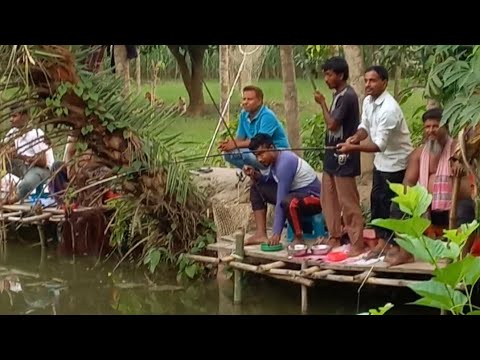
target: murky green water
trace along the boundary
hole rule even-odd
[[[154,279],[146,271],[133,269],[129,266],[121,266],[111,275],[112,270],[117,262],[110,262],[96,266],[97,258],[77,258],[74,263],[71,258],[58,257],[52,245],[43,254],[39,246],[32,247],[32,242],[8,241],[6,254],[0,255],[0,314],[166,314],[170,315],[183,314],[284,314],[295,315],[300,314],[300,286],[262,277],[247,276],[245,281],[243,305],[239,306],[232,306],[232,287],[227,285],[219,288],[216,280],[206,280],[180,284],[175,281],[176,273],[165,271]],[[360,306],[357,310],[357,293],[358,285],[353,285],[327,282],[309,290],[309,314],[355,314],[359,311],[366,311],[370,308],[381,306],[388,302],[397,304],[391,314],[423,314],[436,313],[424,308],[417,308],[410,305],[402,305],[417,298],[407,289],[389,288],[368,286],[361,291]]]

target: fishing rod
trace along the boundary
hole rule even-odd
[[[335,146],[326,146],[321,148],[319,147],[311,147],[293,148],[271,149],[267,150],[270,151],[276,152],[291,151],[319,151],[319,152],[323,150],[335,150],[338,148]],[[194,156],[196,157],[192,157],[173,162],[175,164],[184,163],[197,160],[200,160],[206,157],[204,156]],[[218,154],[212,154],[207,156],[207,158],[223,157],[225,154],[220,153]],[[246,151],[243,151],[244,154],[249,153],[256,153],[256,151],[250,150]]]

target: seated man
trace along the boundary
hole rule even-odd
[[[442,115],[442,110],[437,108],[426,111],[422,118],[424,125],[424,144],[412,152],[409,158],[403,185],[414,186],[418,183],[425,188],[432,194],[433,198],[429,212],[430,218],[433,226],[448,228],[449,222],[449,214],[452,204],[452,192],[454,176],[462,175],[458,196],[456,226],[459,227],[463,224],[472,222],[475,218],[475,204],[472,198],[472,192],[470,180],[461,167],[459,162],[452,158],[456,147],[456,141],[449,134],[446,126],[440,126]],[[395,245],[387,254],[385,261],[392,265],[398,265],[406,262],[413,261],[413,256]],[[401,218],[403,214],[396,203],[392,203],[392,218]]]
[[[14,203],[27,197],[30,193],[47,180],[50,175],[50,171],[54,161],[53,150],[47,143],[44,133],[41,129],[32,129],[28,131],[25,130],[29,119],[28,111],[16,108],[12,108],[12,114],[11,121],[12,129],[7,133],[5,141],[13,140],[14,144],[9,152],[11,155],[7,171],[20,178],[16,188],[16,193],[7,200],[8,203]]]
[[[258,163],[255,157],[248,149],[251,139],[256,135],[260,133],[267,134],[272,137],[274,143],[277,148],[290,148],[285,131],[282,125],[273,111],[263,104],[263,92],[260,88],[253,86],[246,86],[243,90],[243,101],[242,103],[243,109],[240,114],[235,142],[231,138],[220,143],[219,148],[224,153],[224,157],[226,161],[241,169],[246,165],[251,166],[257,169],[265,170],[265,167]]]
[[[252,179],[252,185],[250,189],[250,199],[254,213],[257,229],[256,234],[245,241],[245,245],[258,244],[267,242],[271,244],[278,244],[287,218],[295,233],[294,243],[304,243],[301,220],[301,216],[310,216],[321,212],[320,196],[321,186],[316,173],[306,161],[300,158],[294,153],[290,151],[277,151],[272,136],[264,134],[259,134],[252,138],[249,147],[254,153],[260,164],[267,167],[271,167],[270,174],[262,176],[260,172],[249,166],[245,170],[246,174]],[[275,216],[273,228],[273,236],[267,241],[266,222],[267,203],[275,204]]]

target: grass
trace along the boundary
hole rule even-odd
[[[171,133],[180,133],[180,139],[177,151],[184,149],[184,156],[201,156],[205,154],[219,120],[219,115],[213,108],[211,99],[204,86],[204,94],[205,102],[209,108],[208,115],[200,118],[179,117],[174,119],[171,126],[167,131]],[[297,86],[300,114],[299,118],[301,123],[321,112],[320,106],[314,102],[312,86],[308,80],[298,79]],[[264,92],[266,103],[271,106],[281,120],[285,120],[283,108],[283,85],[281,80],[260,80],[258,84]],[[419,114],[413,117],[416,110],[427,102],[422,97],[421,92],[417,91],[401,106],[414,137],[418,137],[418,130],[421,123]],[[182,81],[167,81],[157,84],[156,97],[164,100],[166,104],[177,102],[180,96],[188,100],[188,96]],[[235,119],[240,109],[240,94],[237,90],[232,97],[230,107],[230,120]],[[205,81],[218,107],[220,95],[218,81]],[[331,101],[332,93],[321,79],[316,81],[319,90],[327,97],[327,104]],[[151,90],[150,85],[144,85],[142,89],[143,94]],[[211,154],[216,153],[215,145]],[[390,90],[393,92],[393,83]]]

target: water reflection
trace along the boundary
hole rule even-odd
[[[137,315],[157,314],[162,315],[191,314],[205,315],[216,314],[230,315],[281,314],[296,315],[300,314],[300,287],[271,279],[247,276],[244,280],[244,298],[241,306],[233,306],[233,293],[231,282],[225,281],[219,285],[215,279],[178,284],[176,280],[176,273],[163,268],[158,269],[155,277],[146,271],[137,269],[128,264],[122,265],[112,274],[116,262],[98,263],[98,258],[78,258],[74,261],[70,258],[58,257],[53,246],[42,250],[40,246],[10,241],[0,255],[0,314],[27,314],[38,315],[87,314],[106,315],[110,314]],[[406,289],[366,288],[362,291],[359,308],[357,309],[357,285],[325,283],[317,286],[309,291],[309,314],[355,314],[373,307],[383,306],[387,301],[396,304],[396,308],[391,313],[428,313],[428,310],[398,305],[415,300],[416,296]]]

